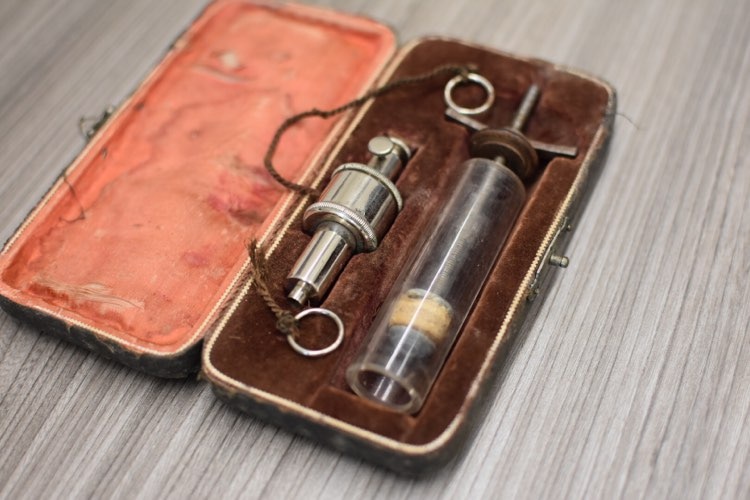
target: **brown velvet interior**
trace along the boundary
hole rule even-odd
[[[285,192],[262,167],[262,158],[276,128],[289,115],[312,106],[333,107],[362,92],[393,51],[393,36],[386,28],[373,21],[303,6],[275,6],[230,0],[213,3],[180,41],[167,59],[78,160],[75,167],[0,257],[0,292],[14,302],[58,314],[106,332],[138,353],[142,348],[170,353],[200,339],[200,325],[205,324],[246,258],[246,242],[262,230],[271,211]],[[312,160],[336,121],[308,122],[288,133],[274,162],[283,175],[294,177]]]
[[[576,159],[558,159],[542,164],[539,174],[527,184],[529,194],[526,205],[438,379],[420,412],[413,416],[396,413],[355,396],[346,386],[343,373],[367,335],[369,326],[405,260],[455,186],[461,162],[468,158],[468,129],[445,118],[442,92],[445,80],[403,89],[377,99],[338,153],[332,167],[346,161],[367,161],[366,144],[371,137],[385,133],[400,137],[418,150],[396,183],[405,199],[405,207],[375,253],[354,256],[323,304],[340,315],[347,327],[344,346],[332,354],[318,359],[305,359],[291,350],[285,339],[274,330],[274,317],[252,289],[215,338],[209,356],[214,369],[239,382],[298,403],[348,423],[403,442],[418,444],[430,442],[443,432],[465,403],[465,397],[492,343],[559,207],[569,192],[597,130],[604,118],[609,96],[605,86],[537,61],[524,61],[451,41],[427,40],[415,45],[400,63],[393,78],[420,73],[446,63],[474,63],[495,86],[498,98],[492,110],[477,119],[496,126],[507,125],[528,86],[533,82],[541,86],[542,96],[525,130],[532,139],[579,147]],[[299,220],[295,221],[269,259],[269,282],[279,301],[286,303],[282,288],[283,280],[310,237],[301,232]],[[305,319],[302,335],[310,347],[330,336],[330,325],[323,320]],[[481,97],[480,92],[466,88],[456,96],[468,105]]]

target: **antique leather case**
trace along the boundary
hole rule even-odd
[[[6,245],[0,260],[0,291],[4,308],[70,340],[157,375],[180,376],[198,368],[197,353],[203,336],[202,372],[220,398],[253,415],[402,472],[422,472],[451,459],[472,428],[484,397],[534,299],[542,298],[551,255],[563,249],[578,209],[602,164],[615,110],[615,91],[601,80],[539,60],[522,58],[459,41],[434,38],[419,40],[400,49],[381,72],[395,44],[390,32],[374,22],[296,5],[277,7],[227,0],[211,5],[144,84],[99,133]],[[472,64],[496,86],[497,102],[481,119],[492,126],[507,125],[526,88],[535,82],[543,93],[525,131],[532,139],[578,147],[576,158],[543,160],[540,173],[526,185],[528,199],[423,408],[415,415],[398,414],[356,396],[346,386],[343,373],[363,341],[379,307],[407,257],[455,185],[459,165],[469,157],[467,128],[444,118],[443,80],[406,87],[378,98],[336,123],[313,119],[290,131],[281,143],[276,161],[287,177],[320,187],[344,161],[361,161],[369,138],[383,133],[399,136],[416,151],[397,181],[405,206],[376,252],[354,256],[322,304],[343,318],[347,334],[342,348],[327,356],[311,360],[295,353],[275,328],[275,319],[251,285],[246,244],[257,237],[268,258],[268,282],[280,303],[285,303],[284,278],[310,237],[301,230],[300,217],[310,200],[279,188],[262,169],[260,158],[282,118],[311,107],[329,108],[342,103],[372,84],[428,71],[445,63]],[[310,320],[303,331],[308,343],[325,342],[331,326],[324,321]]]

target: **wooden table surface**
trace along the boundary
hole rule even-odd
[[[619,112],[609,159],[569,247],[570,267],[560,275],[502,373],[486,418],[466,454],[435,475],[417,480],[402,478],[233,411],[214,398],[207,384],[195,380],[166,381],[140,374],[25,326],[0,312],[0,497],[201,497],[406,498],[547,497],[750,498],[750,3],[745,0],[535,0],[523,1],[331,0],[318,2],[379,19],[393,27],[402,42],[428,33],[452,36],[577,67],[608,79],[619,91]],[[4,242],[83,144],[76,125],[79,116],[96,114],[108,104],[120,102],[147,73],[173,39],[201,9],[205,0],[75,0],[3,0],[0,5],[0,234]]]

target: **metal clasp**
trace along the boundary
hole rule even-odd
[[[539,294],[541,285],[542,275],[546,265],[551,265],[556,267],[565,268],[569,265],[569,258],[554,253],[562,233],[571,231],[571,226],[569,221],[569,217],[566,216],[555,233],[542,258],[536,270],[534,279],[529,286],[529,292],[526,299],[530,302],[534,301]]]

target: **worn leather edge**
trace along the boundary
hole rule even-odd
[[[0,307],[12,316],[37,329],[43,334],[49,334],[95,353],[111,360],[119,362],[138,371],[151,375],[164,378],[185,378],[198,371],[200,358],[201,344],[195,344],[189,348],[172,355],[161,355],[139,354],[127,349],[123,348],[121,344],[99,336],[94,332],[76,325],[67,323],[62,318],[50,316],[33,308],[22,306],[0,295]]]

